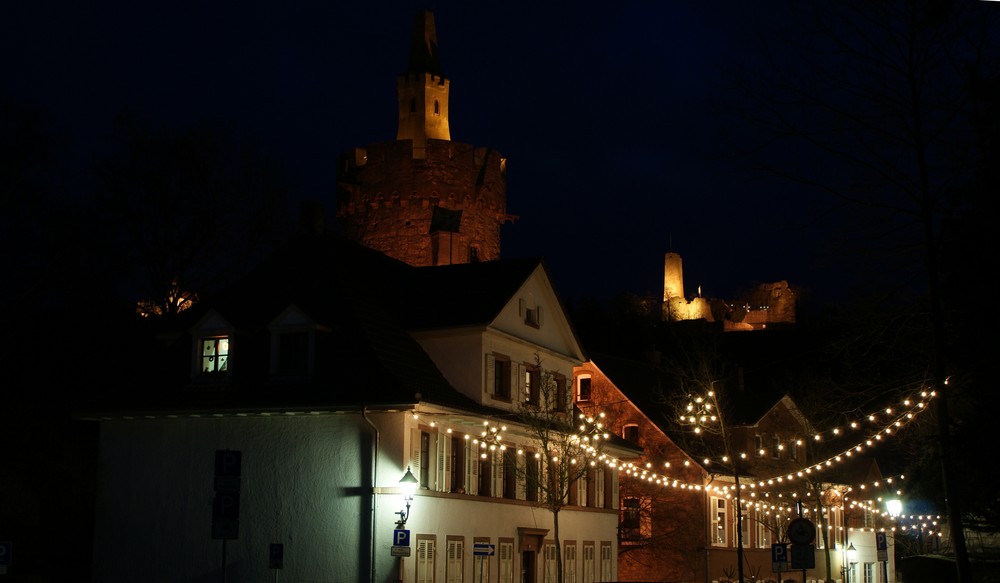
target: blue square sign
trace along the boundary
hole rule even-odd
[[[395,528],[393,536],[393,546],[397,546],[410,547],[410,530],[396,529]]]

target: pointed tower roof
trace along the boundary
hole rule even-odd
[[[443,76],[438,50],[438,46],[433,11],[418,11],[414,23],[408,69],[408,73],[430,73],[436,76]]]

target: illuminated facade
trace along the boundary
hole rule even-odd
[[[344,234],[357,242],[415,266],[446,265],[500,259],[500,227],[514,218],[506,212],[506,159],[495,150],[452,141],[449,118],[450,80],[443,74],[437,48],[437,36],[432,12],[419,12],[415,24],[407,74],[397,77],[398,129],[395,141],[377,143],[353,150],[341,156],[337,169],[337,217]]]
[[[725,331],[748,331],[765,329],[770,325],[781,325],[794,324],[796,320],[796,294],[786,281],[761,284],[746,297],[734,301],[702,297],[700,286],[696,295],[689,297],[685,295],[682,262],[679,253],[667,252],[664,259],[664,278],[662,312],[662,320],[670,322],[692,320],[704,320],[708,322],[722,322]]]

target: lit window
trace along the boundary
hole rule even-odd
[[[711,540],[713,545],[721,546],[725,546],[727,542],[726,521],[727,516],[726,509],[726,500],[723,498],[718,498],[712,497],[711,502],[712,515],[711,518]]]
[[[539,374],[538,369],[533,366],[529,365],[525,367],[525,379],[524,396],[526,404],[535,405],[539,405],[539,400],[540,389],[539,382]]]
[[[228,368],[229,344],[229,337],[221,337],[203,338],[201,342],[201,369],[202,373],[210,374],[227,372]]]
[[[578,382],[577,397],[578,401],[589,401],[591,398],[591,378],[589,375],[579,377]]]

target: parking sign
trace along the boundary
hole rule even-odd
[[[772,545],[772,572],[782,572],[787,571],[788,555],[788,547],[787,543],[777,543]]]

